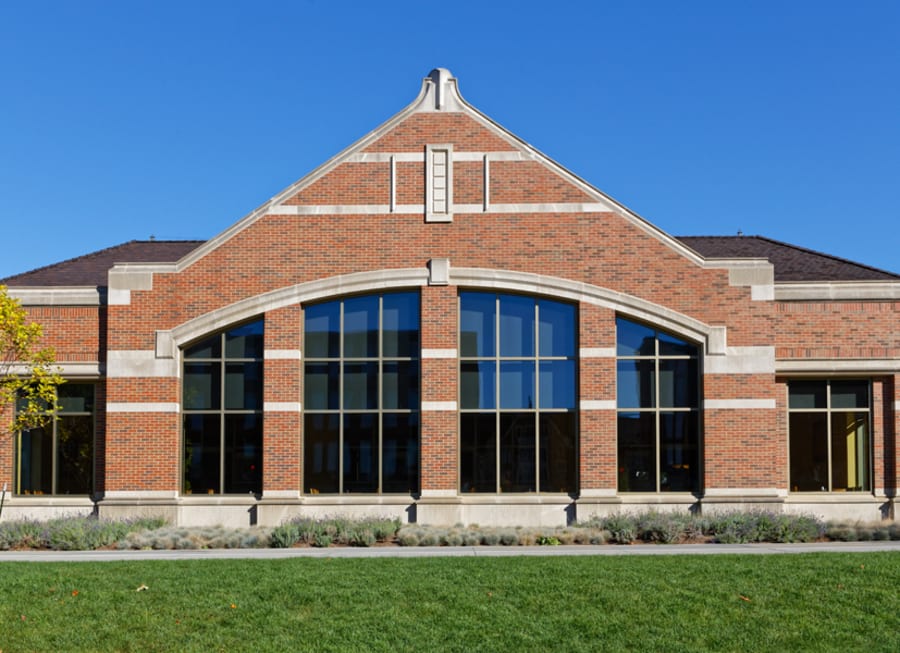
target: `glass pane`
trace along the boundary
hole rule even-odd
[[[650,408],[655,407],[655,372],[653,360],[617,360],[617,407],[622,408]]]
[[[826,413],[796,413],[789,416],[790,442],[790,486],[792,491],[827,491],[829,486],[828,474],[827,427]]]
[[[257,321],[234,328],[225,334],[225,358],[248,358],[263,359],[263,321]]]
[[[217,334],[186,349],[184,353],[184,358],[189,359],[204,359],[221,358],[221,335]]]
[[[555,356],[575,357],[575,309],[573,305],[543,300],[538,300],[539,328],[539,356]]]
[[[335,493],[339,492],[339,414],[306,414],[304,422],[304,492],[308,494]]]
[[[460,293],[460,356],[465,357],[491,357],[495,356],[496,300],[494,294],[474,293]]]
[[[262,416],[258,414],[246,414],[242,415],[225,415],[225,493],[260,493],[262,489]]]
[[[212,410],[219,409],[221,404],[221,363],[185,363],[184,368],[183,406],[184,410]]]
[[[868,408],[869,385],[868,381],[844,380],[844,381],[831,381],[831,406],[833,409],[856,408]]]
[[[308,358],[336,358],[340,356],[340,301],[308,306],[304,308],[305,322],[305,346],[304,355]]]
[[[869,472],[868,413],[863,412],[832,413],[831,421],[832,491],[866,491],[870,489]]]
[[[184,440],[185,446],[184,469],[184,493],[203,494],[220,493],[220,464],[221,458],[220,417],[216,415],[193,415],[184,415]]]
[[[575,360],[555,360],[553,361],[541,361],[539,365],[540,374],[539,378],[540,408],[574,409],[576,392],[575,387]]]
[[[382,311],[383,349],[382,357],[415,358],[419,356],[419,295],[415,293],[384,294]]]
[[[698,415],[693,412],[660,412],[660,491],[691,492],[699,490],[698,425]]]
[[[617,356],[650,356],[655,355],[655,330],[646,326],[629,321],[618,317],[616,321],[617,337]]]
[[[472,414],[460,414],[460,489],[461,493],[480,492],[496,493],[497,489],[496,476],[496,415],[492,413]]]
[[[378,408],[378,363],[373,362],[369,363],[344,363],[344,378],[343,409],[348,410],[365,410]]]
[[[495,383],[496,379],[496,363],[492,361],[483,361],[479,362],[461,362],[460,392],[462,409],[492,409],[496,407]]]
[[[656,492],[656,468],[657,462],[656,449],[655,416],[651,413],[619,413],[618,418],[618,489],[622,492]]]
[[[344,358],[374,358],[378,356],[378,314],[379,296],[365,296],[344,300]]]
[[[304,379],[304,409],[309,410],[336,410],[340,408],[339,399],[339,380],[340,363],[306,363]]]
[[[382,376],[383,400],[382,409],[404,409],[417,410],[419,406],[419,367],[417,362],[384,362]]]
[[[61,417],[57,422],[57,475],[56,494],[74,494],[87,495],[93,492],[93,448],[94,442],[93,417],[89,415]]]
[[[378,491],[378,441],[377,414],[349,414],[344,416],[343,453],[343,492],[347,493],[354,492],[373,493]]]
[[[698,349],[696,345],[687,341],[683,340],[662,332],[658,332],[657,336],[659,343],[659,356],[696,356]]]
[[[92,384],[74,383],[68,382],[57,387],[58,401],[62,412],[92,413],[94,409],[94,394],[95,386]]]
[[[540,479],[539,492],[574,492],[576,488],[576,466],[575,447],[576,417],[574,413],[552,413],[539,415],[540,443],[539,458]]]
[[[529,297],[511,296],[500,296],[499,302],[500,306],[499,335],[501,357],[526,357],[535,355],[535,335],[534,331],[535,313],[535,300]]]
[[[389,413],[383,415],[382,452],[382,493],[414,493],[418,491],[419,479],[419,426],[417,414],[396,414]]]
[[[500,492],[536,492],[536,479],[535,431],[536,413],[500,413]]]
[[[262,410],[263,388],[262,376],[263,368],[262,363],[225,363],[225,408],[229,410]]]
[[[794,409],[799,409],[826,408],[826,390],[827,386],[825,381],[792,381],[789,385],[789,408]]]
[[[660,359],[659,364],[659,407],[698,407],[698,396],[697,359]]]
[[[53,458],[52,435],[49,429],[38,428],[22,432],[20,436],[19,477],[18,493],[25,495],[39,494],[52,494],[52,480]]]
[[[532,409],[536,407],[535,396],[535,361],[500,361],[500,409],[519,409],[523,408]]]

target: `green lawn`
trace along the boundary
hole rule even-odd
[[[0,651],[454,651],[867,651],[900,652],[900,553],[831,554],[817,553],[798,555],[614,557],[223,560],[172,562],[44,563],[0,563]]]

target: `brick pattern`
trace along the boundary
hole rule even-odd
[[[153,351],[156,333],[236,302],[296,284],[344,274],[402,268],[424,268],[430,258],[449,258],[452,268],[469,267],[530,272],[595,285],[661,305],[711,325],[727,326],[729,346],[777,346],[778,357],[900,357],[899,302],[751,302],[749,288],[729,286],[727,271],[701,268],[623,217],[613,213],[489,213],[455,214],[452,223],[426,224],[422,215],[268,215],[242,230],[179,274],[154,274],[153,290],[131,292],[131,305],[107,308],[31,308],[31,314],[45,324],[49,343],[57,347],[62,361],[102,360],[105,349]],[[703,418],[706,487],[787,488],[787,433],[785,380],[763,375],[707,375],[702,386],[705,399],[776,399],[776,410],[706,409]],[[178,414],[111,414],[107,416],[104,439],[106,490],[175,490],[181,487],[181,426]],[[426,113],[412,115],[365,149],[371,152],[423,152],[426,144],[453,143],[454,152],[514,151],[518,147],[464,114]],[[491,203],[551,203],[588,201],[583,191],[534,161],[491,163]],[[387,204],[390,169],[388,163],[342,164],[319,181],[298,192],[291,202],[323,204]],[[425,411],[422,416],[422,489],[451,490],[457,488],[458,416],[454,411]],[[579,413],[581,488],[616,488],[616,421],[614,409]],[[299,416],[280,412],[265,419],[264,489],[292,490],[300,487],[302,433]],[[457,287],[422,288],[422,343],[425,348],[457,347]],[[882,402],[874,424],[877,455],[885,459],[875,471],[897,486],[897,375],[876,383]],[[176,379],[109,379],[106,389],[109,402],[178,402],[181,387]],[[423,401],[457,401],[457,361],[443,359],[422,360]],[[298,361],[266,361],[266,401],[300,401],[302,370]],[[579,369],[580,398],[614,401],[614,359],[582,359]],[[607,309],[581,305],[579,327],[580,347],[614,347],[616,317]],[[296,306],[267,313],[266,346],[271,349],[299,348],[302,313]],[[484,194],[481,162],[454,163],[454,190],[456,203],[481,203]],[[424,170],[421,163],[397,163],[397,204],[424,204]],[[0,463],[11,470],[9,442],[0,445]]]

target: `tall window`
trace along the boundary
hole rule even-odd
[[[17,466],[17,493],[24,495],[90,495],[93,491],[94,465],[94,414],[95,388],[94,384],[66,382],[57,388],[60,410],[56,418],[44,427],[25,431],[18,435],[16,452]]]
[[[186,349],[184,353],[183,413],[184,427],[184,492],[194,494],[243,493],[260,493],[262,489],[263,375],[263,321],[257,321],[239,326],[213,336]]]
[[[348,298],[305,307],[304,438],[304,492],[309,493],[413,493],[418,491],[419,476],[420,355],[419,296],[414,291]]]
[[[651,327],[618,318],[617,323],[618,486],[620,492],[695,491],[699,489],[699,417],[698,346]]]
[[[460,486],[461,492],[574,492],[576,484],[575,457],[576,427],[576,308],[569,304],[523,296],[462,292],[460,296]]]
[[[793,491],[870,491],[869,382],[861,380],[790,381],[789,388],[790,486]]]

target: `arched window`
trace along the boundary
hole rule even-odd
[[[311,494],[328,493],[413,493],[419,490],[420,357],[419,294],[414,292],[398,292],[349,298],[305,306],[304,385],[304,492]]]
[[[699,487],[699,394],[698,346],[649,326],[617,318],[618,487],[621,492],[697,491]]]
[[[184,492],[194,494],[228,494],[260,493],[262,488],[263,378],[263,320],[232,328],[186,348],[183,359]]]
[[[576,311],[573,305],[532,297],[463,291],[460,295],[460,492],[574,492],[576,484],[575,446],[576,438]]]

